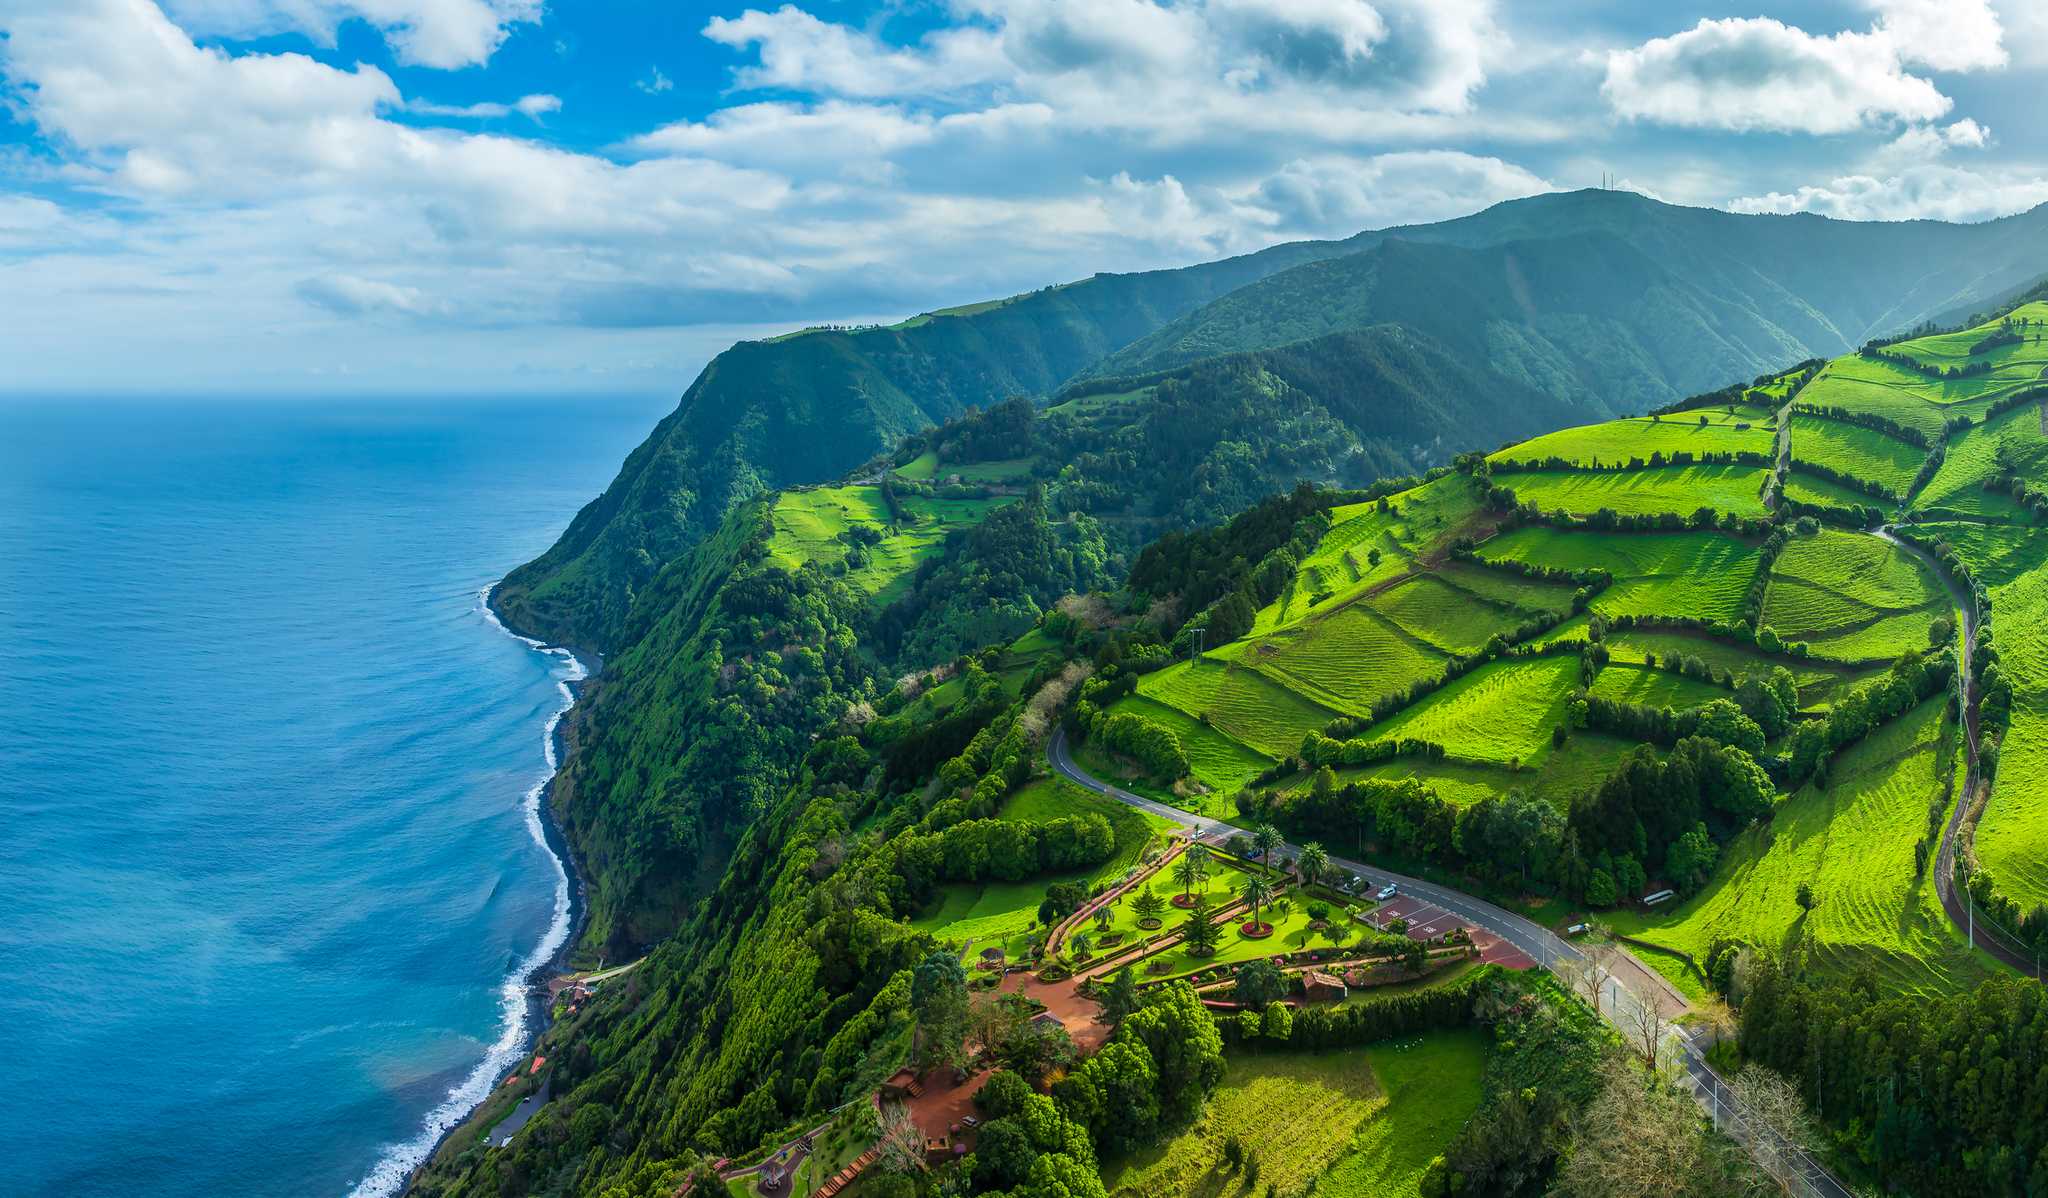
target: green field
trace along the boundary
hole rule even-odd
[[[1508,571],[1490,568],[1458,560],[1447,560],[1434,568],[1434,577],[1474,596],[1530,614],[1569,612],[1575,585],[1535,580]]]
[[[1259,612],[1253,628],[1254,636],[1335,609],[1375,585],[1394,579],[1411,569],[1415,559],[1445,543],[1470,526],[1481,510],[1470,481],[1454,474],[1386,498],[1389,511],[1380,513],[1377,502],[1344,505],[1331,509],[1332,526],[1301,566],[1297,582],[1282,598]],[[1378,567],[1372,566],[1369,555],[1375,548],[1382,555]]]
[[[1566,701],[1578,682],[1578,658],[1561,655],[1490,663],[1480,667],[1367,730],[1366,736],[1375,741],[1417,738],[1441,743],[1460,759],[1503,764],[1517,761],[1534,766],[1550,749],[1551,729],[1563,721]]]
[[[1339,1198],[1406,1198],[1417,1193],[1419,1177],[1431,1158],[1440,1153],[1479,1105],[1485,1041],[1475,1032],[1435,1033],[1366,1048],[1322,1053],[1241,1050],[1231,1055],[1224,1078],[1196,1124],[1161,1145],[1104,1162],[1105,1188],[1120,1198],[1256,1198],[1238,1172],[1223,1172],[1224,1142],[1235,1135],[1259,1162],[1259,1195],[1269,1183],[1281,1194],[1300,1194],[1313,1180],[1316,1194]]]
[[[1460,760],[1429,760],[1418,757],[1403,757],[1369,766],[1337,770],[1337,775],[1343,783],[1368,778],[1394,779],[1413,778],[1433,788],[1441,799],[1461,808],[1515,790],[1565,810],[1573,797],[1603,780],[1634,743],[1595,732],[1577,731],[1560,747],[1549,749],[1534,767],[1511,771],[1506,765]]]
[[[1783,495],[1789,499],[1821,507],[1848,510],[1870,507],[1887,508],[1889,504],[1883,499],[1807,473],[1792,470],[1787,472],[1783,481]]]
[[[1699,706],[1714,699],[1733,698],[1729,690],[1666,670],[1652,669],[1630,664],[1611,663],[1600,672],[1588,693],[1601,698],[1647,705],[1682,709]]]
[[[1791,425],[1791,449],[1793,460],[1818,463],[1854,477],[1881,483],[1903,497],[1926,457],[1927,452],[1882,432],[1814,415],[1794,413]]]
[[[1529,525],[1482,542],[1478,551],[1486,560],[1517,560],[1566,569],[1605,569],[1614,576],[1614,584],[1594,598],[1592,609],[1606,615],[1687,615],[1729,622],[1740,618],[1742,601],[1758,564],[1758,546],[1718,532],[1649,533],[1628,534],[1562,530],[1547,526]]]
[[[1927,527],[1956,547],[1989,591],[1992,607],[1991,627],[2001,666],[2014,688],[2011,723],[2000,750],[1992,794],[1978,826],[1975,845],[1980,864],[1992,873],[1999,890],[2018,901],[2023,910],[2048,901],[2048,530],[1955,523]]]
[[[1224,808],[1229,797],[1274,763],[1272,758],[1251,749],[1177,709],[1141,695],[1132,695],[1116,703],[1110,711],[1136,713],[1176,733],[1187,755],[1193,777],[1216,795],[1216,803],[1202,803],[1197,796],[1173,799],[1176,804],[1205,814],[1230,815]]]
[[[1700,507],[1746,515],[1763,515],[1762,489],[1769,472],[1765,467],[1715,466],[1661,467],[1636,471],[1561,471],[1495,472],[1494,483],[1512,489],[1521,503],[1532,503],[1545,511],[1563,511],[1583,516],[1605,508],[1622,515],[1691,514]]]
[[[1096,868],[1014,882],[956,883],[943,886],[937,902],[911,920],[911,925],[940,939],[984,948],[1000,944],[1014,958],[1024,954],[1026,934],[1033,925],[1047,886],[1056,881],[1096,882],[1120,876],[1136,865],[1155,832],[1170,823],[1060,779],[1048,778],[1031,782],[1006,799],[998,818],[1041,823],[1061,816],[1095,813],[1109,819],[1116,835],[1115,851],[1109,860]]]
[[[1928,646],[1928,632],[1937,616],[1954,614],[1946,589],[1913,554],[1876,536],[1826,529],[1810,536],[1793,537],[1776,560],[1765,600],[1763,623],[1787,639],[1807,641],[1813,654],[1844,661],[1882,660]]]
[[[950,532],[976,524],[1003,499],[954,500],[907,496],[900,503],[916,522],[895,526],[879,487],[855,485],[783,492],[771,512],[770,560],[792,571],[811,561],[831,567],[847,561],[853,546],[841,536],[854,528],[872,529],[883,534],[879,544],[860,547],[866,564],[846,568],[846,579],[884,603],[896,597],[919,562],[937,550]]]
[[[1412,577],[1365,601],[1411,636],[1449,654],[1464,656],[1477,652],[1496,634],[1507,634],[1528,615],[1478,597],[1425,573]]]
[[[1174,708],[1206,724],[1258,752],[1275,759],[1295,754],[1307,733],[1318,733],[1340,713],[1309,701],[1243,664],[1211,658],[1198,663],[1182,662],[1145,676],[1139,683],[1138,693]]]
[[[1927,828],[1929,803],[1942,798],[1957,765],[1957,729],[1945,719],[1945,702],[1935,698],[1842,753],[1824,790],[1810,786],[1782,800],[1771,821],[1751,829],[1725,848],[1722,863],[1704,892],[1675,910],[1648,918],[1624,913],[1613,918],[1614,928],[1703,958],[1714,941],[1723,937],[1788,953],[1805,944],[1815,966],[1845,977],[1866,966],[1881,978],[1885,993],[1947,991],[1968,987],[1988,975],[1985,958],[1973,955],[1942,912],[1930,878],[1914,876],[1914,844]],[[1793,897],[1799,882],[1811,884],[1817,905],[1803,914]]]
[[[1440,675],[1446,658],[1439,649],[1404,629],[1369,603],[1357,602],[1254,640],[1236,658],[1282,684],[1331,708],[1351,714],[1368,714],[1375,700],[1418,681]]]
[[[2048,484],[2048,437],[2043,434],[2044,405],[2030,402],[1977,425],[1950,442],[1944,463],[1914,502],[1916,508],[1941,508],[2002,520],[2024,521],[2025,513],[2007,491],[1986,491],[1983,484],[2003,471],[2015,472],[2038,489]]]
[[[1682,451],[1698,455],[1747,451],[1768,455],[1772,452],[1775,435],[1768,410],[1745,406],[1733,417],[1719,410],[1677,414],[1662,418],[1638,417],[1561,430],[1497,451],[1488,458],[1494,462],[1539,462],[1558,457],[1582,466],[1613,465],[1647,460],[1653,452],[1668,456]],[[1706,425],[1698,423],[1702,415],[1709,419]]]

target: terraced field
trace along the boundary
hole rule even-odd
[[[1563,721],[1565,704],[1578,679],[1578,660],[1568,654],[1490,663],[1470,672],[1428,698],[1369,728],[1368,736],[1376,741],[1416,738],[1444,744],[1459,758],[1476,762],[1536,764],[1550,749],[1551,730]]]
[[[1440,650],[1403,629],[1370,603],[1358,602],[1253,641],[1238,657],[1272,678],[1326,706],[1348,714],[1367,714],[1376,699],[1441,672],[1446,657]]]
[[[1582,466],[1613,465],[1648,460],[1651,454],[1691,453],[1695,455],[1747,451],[1768,455],[1772,452],[1775,436],[1772,412],[1762,407],[1740,406],[1734,415],[1720,410],[1684,413],[1662,418],[1638,417],[1562,430],[1496,451],[1488,459],[1494,462],[1539,462],[1558,457]]]
[[[1614,662],[1602,670],[1589,690],[1591,695],[1612,700],[1680,709],[1695,707],[1716,699],[1732,699],[1732,691],[1670,671]]]
[[[1259,612],[1254,635],[1334,609],[1367,590],[1409,572],[1420,555],[1445,542],[1480,516],[1480,502],[1466,478],[1453,474],[1385,499],[1388,511],[1380,512],[1378,501],[1340,506],[1331,510],[1332,526],[1314,552],[1302,563],[1296,583],[1280,601]],[[1381,557],[1376,566],[1370,558],[1375,549]]]
[[[1945,701],[1931,700],[1842,754],[1825,790],[1809,786],[1783,800],[1771,821],[1753,828],[1731,843],[1706,890],[1675,910],[1649,918],[1617,912],[1614,928],[1703,959],[1714,942],[1722,937],[1787,953],[1808,945],[1814,965],[1844,977],[1869,967],[1889,994],[1959,990],[1989,975],[1990,961],[1970,950],[1946,919],[1929,878],[1914,876],[1914,844],[1927,829],[1929,804],[1942,801],[1957,766],[1958,729],[1945,719]],[[1816,906],[1803,913],[1794,897],[1801,881],[1812,885]]]
[[[1481,649],[1492,636],[1510,631],[1527,616],[1496,603],[1486,601],[1430,575],[1418,575],[1366,601],[1411,636],[1449,654],[1466,656]]]
[[[1605,508],[1622,515],[1690,514],[1702,507],[1745,515],[1763,515],[1761,492],[1769,471],[1762,467],[1714,465],[1658,468],[1635,471],[1511,471],[1494,473],[1495,483],[1513,490],[1521,503],[1533,503],[1545,511],[1562,511],[1584,516]]]
[[[1784,480],[1783,494],[1793,500],[1822,507],[1850,510],[1869,507],[1888,507],[1886,500],[1816,476],[1794,470],[1787,473]]]
[[[1814,535],[1794,537],[1777,558],[1766,594],[1763,623],[1787,639],[1806,641],[1815,655],[1843,661],[1881,661],[1928,645],[1929,631],[1937,617],[1954,614],[1946,590],[1914,556],[1896,546],[1870,535],[1825,529]]]
[[[1887,486],[1900,496],[1904,496],[1926,457],[1926,451],[1882,432],[1819,416],[1794,413],[1791,424],[1791,451],[1794,462],[1811,462]]]
[[[1138,693],[1201,721],[1206,714],[1208,725],[1260,754],[1276,758],[1297,753],[1306,734],[1320,732],[1340,712],[1310,701],[1242,663],[1211,658],[1198,663],[1183,662],[1145,676],[1139,683]]]
[[[1636,534],[1590,532],[1531,525],[1508,532],[1482,543],[1477,552],[1487,561],[1514,560],[1563,569],[1603,569],[1613,574],[1614,584],[1595,597],[1591,609],[1607,616],[1681,614],[1728,622],[1740,617],[1743,598],[1759,565],[1758,546],[1719,532],[1644,533]]]
[[[2048,901],[2048,530],[1953,523],[1926,526],[1958,549],[1988,591],[1992,606],[1991,626],[2002,669],[2014,688],[2010,727],[2000,750],[1992,793],[1977,830],[1975,845],[1980,864],[1994,875],[1998,889],[2019,901],[2023,910]]]

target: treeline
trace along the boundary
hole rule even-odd
[[[1744,516],[1734,512],[1718,512],[1710,506],[1701,506],[1689,515],[1674,512],[1626,514],[1604,507],[1583,516],[1560,510],[1545,510],[1533,503],[1522,504],[1514,490],[1503,486],[1491,486],[1487,492],[1488,507],[1507,516],[1499,527],[1504,531],[1526,524],[1543,524],[1566,529],[1631,532],[1657,532],[1719,530],[1746,537],[1763,537],[1771,531],[1773,524],[1770,516]]]
[[[1823,405],[1811,403],[1799,403],[1794,406],[1795,413],[1811,415],[1880,432],[1924,450],[1931,448],[1930,439],[1920,429],[1903,424],[1875,413],[1849,409],[1836,405]]]
[[[1907,354],[1872,345],[1867,345],[1857,351],[1860,356],[1884,361],[1927,377],[1939,380],[1954,380],[1990,374],[1994,365],[1987,361],[1976,361],[1957,366],[1944,367],[1923,361]]]
[[[1598,472],[1622,472],[1651,468],[1702,465],[1732,465],[1769,466],[1775,459],[1770,455],[1749,450],[1699,451],[1678,450],[1667,455],[1661,451],[1653,451],[1646,457],[1632,457],[1627,460],[1604,463],[1596,456],[1586,462],[1556,455],[1538,459],[1503,460],[1492,463],[1493,469],[1501,471]],[[1738,424],[1737,429],[1748,429],[1748,424]]]
[[[973,819],[956,823],[935,834],[907,834],[901,838],[896,857],[898,871],[912,884],[912,893],[928,894],[939,882],[1020,881],[1033,877],[1100,865],[1111,857],[1115,848],[1115,834],[1107,818],[1092,813],[1080,816],[1064,816],[1037,823],[998,819]]]
[[[1155,778],[1169,783],[1188,774],[1189,762],[1177,733],[1135,713],[1079,713],[1068,725],[1105,749],[1134,759]]]
[[[1788,370],[1758,376],[1748,384],[1733,384],[1711,391],[1692,395],[1651,410],[1654,416],[1668,415],[1701,408],[1734,406],[1745,402],[1749,392],[1769,386],[1786,377],[1796,375],[1788,394],[1795,397],[1826,363],[1824,359],[1815,358],[1802,361]]]
[[[1782,782],[1789,791],[1813,779],[1825,786],[1829,764],[1836,753],[1950,686],[1955,674],[1954,652],[1945,648],[1928,655],[1904,655],[1882,677],[1834,701],[1825,717],[1797,722],[1793,727],[1781,761]]]
[[[1699,735],[1679,740],[1664,758],[1648,745],[1637,745],[1599,786],[1574,798],[1568,818],[1569,834],[1561,849],[1558,870],[1563,893],[1597,908],[1639,896],[1650,869],[1659,869],[1672,884],[1686,890],[1697,888],[1711,870],[1721,843],[1771,811],[1777,789],[1749,751]]]
[[[1840,1131],[1844,1146],[1890,1191],[1923,1195],[2030,1196],[2048,1192],[2048,991],[2032,980],[1998,976],[1956,994],[1884,995],[1870,978],[1826,981],[1797,974],[1766,957],[1752,961],[1745,974],[1738,1019],[1743,1056],[1775,1069],[1802,1087],[1809,1106]]]
[[[1286,494],[1272,496],[1221,525],[1188,532],[1168,532],[1139,553],[1130,570],[1128,584],[1133,591],[1149,597],[1177,596],[1182,617],[1163,630],[1170,635],[1188,623],[1211,624],[1206,643],[1220,645],[1248,630],[1257,609],[1280,594],[1300,561],[1313,551],[1329,524],[1328,510],[1336,498],[1305,483]]]

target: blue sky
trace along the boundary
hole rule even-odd
[[[0,0],[0,379],[0,392],[676,392],[724,344],[809,323],[877,320],[1110,271],[1184,264],[1295,239],[1458,215],[1521,194],[1593,184],[1603,173],[1671,202],[1762,212],[1815,211],[1856,219],[1988,219],[2048,202],[2048,141],[2037,112],[2048,55],[2048,7],[2037,0],[1753,0],[1753,7],[1615,0],[805,0],[795,3],[641,0]]]

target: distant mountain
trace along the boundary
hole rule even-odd
[[[911,432],[1018,394],[1046,400],[1066,386],[1099,389],[1121,378],[1159,378],[1218,358],[1279,351],[1312,400],[1369,442],[1377,425],[1397,425],[1402,446],[1483,442],[1635,410],[1814,356],[1839,354],[1870,337],[2015,290],[2048,268],[2048,209],[1979,225],[1851,223],[1812,216],[1747,216],[1667,205],[1628,193],[1587,191],[1516,200],[1458,220],[1365,233],[1343,242],[1304,242],[1186,269],[1110,276],[919,317],[890,328],[820,330],[736,346],[715,358],[601,497],[585,508],[549,553],[509,575],[496,598],[506,617],[528,634],[599,649],[617,646],[636,595],[663,566],[716,527],[733,505],[765,490],[840,477]],[[1404,380],[1382,360],[1356,356],[1364,345],[1429,363]],[[1410,469],[1415,452],[1367,456],[1371,462]],[[1362,374],[1370,386],[1347,386],[1347,372]]]

